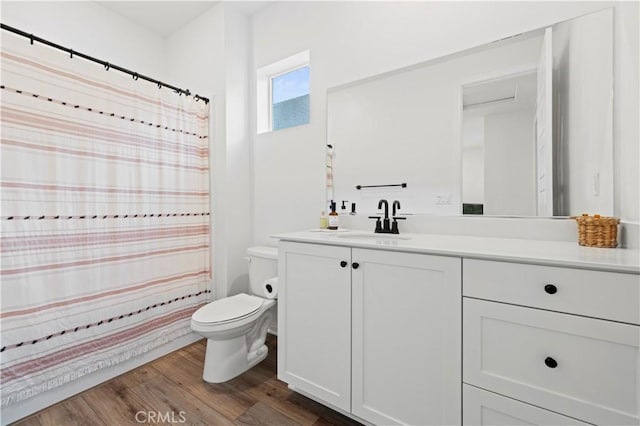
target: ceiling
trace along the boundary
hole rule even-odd
[[[164,37],[170,35],[221,1],[207,0],[205,1],[101,1],[95,2],[102,6]],[[271,3],[267,1],[234,1],[229,3],[242,12],[249,15],[257,12]]]

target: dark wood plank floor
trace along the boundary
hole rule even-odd
[[[206,339],[165,356],[44,410],[15,424],[22,426],[69,425],[129,425],[152,424],[245,425],[360,425],[357,422],[288,389],[285,383],[276,379],[276,369],[277,337],[268,336],[269,355],[264,361],[239,377],[222,384],[210,384],[203,381],[202,376]]]

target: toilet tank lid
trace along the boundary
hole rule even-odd
[[[276,247],[260,246],[254,247],[249,247],[247,251],[248,255],[254,257],[258,257],[272,259],[278,259],[278,250]]]

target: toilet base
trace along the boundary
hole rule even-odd
[[[246,338],[244,335],[233,339],[223,341],[207,340],[203,377],[204,381],[211,383],[222,383],[230,380],[243,373],[265,359],[268,354],[268,348],[264,344],[255,351],[247,354]]]
[[[268,348],[265,344],[267,330],[271,322],[272,316],[271,308],[275,302],[271,301],[267,305],[267,309],[249,329],[245,328],[235,329],[232,334],[241,334],[234,337],[221,339],[222,335],[207,339],[203,377],[206,382],[213,383],[221,383],[232,379],[243,373],[265,359],[268,354]]]

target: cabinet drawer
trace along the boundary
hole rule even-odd
[[[463,388],[463,426],[504,426],[537,425],[588,425],[586,423],[543,409],[465,384]]]
[[[587,270],[468,259],[463,260],[463,295],[478,298],[522,305],[636,324],[640,324],[640,276],[631,274]]]
[[[463,298],[463,379],[467,383],[588,422],[599,424],[638,424],[638,344],[640,327],[632,325],[472,299]]]

